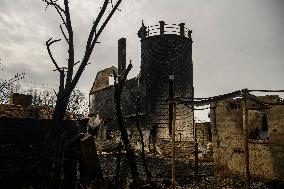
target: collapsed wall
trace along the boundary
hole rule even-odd
[[[270,180],[283,180],[283,175],[284,165],[283,161],[284,157],[283,128],[284,106],[277,106],[267,107],[248,100],[248,132],[249,168],[251,176],[255,178],[260,178]],[[225,167],[231,172],[235,174],[245,175],[246,171],[245,150],[245,140],[243,124],[243,114],[242,99],[230,99],[230,100],[219,102],[212,106],[210,111],[211,127],[213,137],[214,161],[217,166]]]
[[[10,96],[9,103],[10,104],[1,104],[0,107],[0,117],[13,118],[21,118],[40,119],[52,119],[54,108],[49,106],[32,106],[32,97],[31,95],[27,95],[15,93],[14,93]],[[65,117],[64,119],[68,120],[72,120],[74,116],[72,112],[67,112],[65,113]]]

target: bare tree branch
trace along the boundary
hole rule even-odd
[[[69,41],[61,25],[60,24],[60,28],[63,35],[67,43],[69,44]]]
[[[121,138],[125,147],[126,153],[126,157],[128,161],[130,170],[132,176],[134,187],[135,188],[137,188],[137,180],[138,176],[137,165],[135,158],[134,152],[131,146],[129,138],[126,127],[125,127],[122,114],[121,103],[121,96],[122,90],[126,80],[128,74],[132,67],[132,64],[130,63],[127,68],[124,72],[121,77],[117,77],[117,73],[113,70],[114,77],[115,79],[114,92],[114,98],[116,110],[117,125],[119,130],[121,134]]]
[[[66,22],[62,14],[59,9],[55,6],[55,8],[59,15],[64,25],[66,26]],[[65,12],[64,13],[65,15]]]
[[[56,2],[58,1],[56,0],[57,1],[49,0],[51,1],[44,0],[43,1],[47,3],[46,9],[49,5],[55,6],[54,7],[58,13],[64,25],[66,26],[66,22],[63,16],[63,13],[65,16],[65,10],[60,7]]]
[[[92,51],[98,38],[102,32],[109,21],[117,9],[120,4],[122,0],[118,0],[115,5],[112,9],[108,16],[104,22],[101,26],[97,33],[96,34],[96,35],[92,43],[91,47],[91,51]]]
[[[65,85],[67,86],[71,83],[73,74],[74,62],[74,48],[73,31],[72,24],[70,15],[69,4],[68,0],[64,0],[65,9],[66,25],[67,30],[69,35],[69,47],[68,52],[69,56],[68,61],[68,68],[66,81]]]
[[[60,72],[60,69],[51,52],[50,47],[53,43],[58,42],[62,39],[52,40],[52,38],[50,38],[50,39],[46,41],[46,45],[47,49],[49,55],[57,70]]]
[[[122,77],[120,78],[119,78],[122,85],[124,85],[125,82],[128,74],[132,67],[133,67],[131,63],[132,61],[131,59],[130,62],[126,70],[122,73]]]
[[[97,33],[96,34],[92,42],[91,47],[87,50],[86,48],[86,51],[82,61],[72,81],[71,86],[76,84],[78,81],[80,77],[88,62],[94,47],[96,43],[98,38],[107,24],[122,1],[123,0],[118,0],[114,7],[113,8],[104,22]],[[69,91],[74,90],[72,89],[74,88],[70,87]]]
[[[118,77],[116,72],[113,68],[112,72],[113,70],[114,83],[115,86],[117,83],[117,79]]]
[[[95,21],[94,22],[91,30],[87,41],[86,50],[85,52],[88,53],[89,49],[90,49],[93,38],[96,31],[96,29],[101,19],[104,14],[108,4],[108,0],[105,0],[101,9]]]
[[[81,62],[79,61],[78,61],[74,63],[74,66],[78,64],[79,63]]]
[[[55,7],[59,9],[60,11],[64,13],[65,11],[61,6],[56,3],[58,1],[56,0],[57,1],[49,0],[43,0],[47,5],[48,7],[50,5]]]
[[[100,27],[98,32],[96,33],[97,28],[106,10],[109,1],[107,0],[104,1],[103,6],[99,14],[94,23],[88,39],[87,44],[86,51],[77,71],[73,79],[73,71],[75,63],[74,58],[74,47],[73,30],[70,15],[69,4],[68,0],[64,0],[64,10],[57,2],[57,0],[42,0],[49,5],[54,6],[61,18],[68,32],[68,36],[65,34],[62,25],[60,28],[64,36],[65,40],[67,39],[69,44],[68,51],[69,56],[68,61],[68,65],[67,76],[64,90],[64,94],[68,96],[75,87],[85,68],[88,63],[90,57],[93,49],[100,35],[107,24],[122,1],[123,0],[118,0],[111,10],[111,11],[107,16],[103,23]],[[59,71],[61,70],[53,57],[50,49],[50,45],[55,42],[60,41],[58,40],[51,41],[51,39],[46,42],[48,52],[57,70]]]
[[[68,0],[61,0],[65,3],[63,8],[58,4],[58,0],[42,0],[49,6],[53,6],[56,10],[60,17],[66,29],[61,25],[60,28],[63,35],[68,44],[68,63],[66,75],[66,81],[65,76],[64,68],[60,68],[54,58],[51,52],[50,47],[53,43],[60,41],[60,39],[54,40],[51,38],[46,42],[47,50],[51,59],[57,70],[60,74],[60,82],[59,91],[53,113],[53,122],[52,126],[49,131],[43,146],[44,151],[42,151],[41,160],[38,161],[46,168],[54,162],[54,172],[50,179],[51,183],[56,187],[53,188],[61,188],[64,178],[62,174],[63,166],[64,151],[64,147],[66,142],[66,138],[64,134],[60,129],[59,121],[63,120],[70,100],[70,96],[72,92],[77,84],[85,68],[88,63],[94,47],[97,42],[98,38],[121,2],[123,0],[117,0],[116,5],[112,8],[110,13],[107,13],[105,21],[101,21],[105,13],[109,0],[104,0],[103,6],[94,22],[87,41],[86,51],[79,65],[78,69],[73,77],[74,66],[80,62],[75,63],[74,50],[74,41],[73,30]],[[54,160],[50,160],[49,162],[45,162],[47,157],[54,157]],[[28,170],[33,169],[38,163],[36,163]],[[100,26],[98,34],[96,32],[99,24]],[[46,174],[49,174],[47,169]],[[129,149],[132,147],[128,145]],[[101,25],[100,23],[104,23]]]
[[[114,6],[113,3],[113,0],[110,0],[110,3],[113,9]],[[121,10],[117,8],[118,11],[122,11]]]

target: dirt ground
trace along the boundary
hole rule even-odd
[[[198,162],[198,177],[195,176],[194,167],[194,160],[176,159],[176,188],[181,189],[217,189],[226,188],[230,189],[237,188],[245,188],[246,184],[245,179],[239,176],[231,175],[225,174],[225,170],[216,171],[216,169],[213,162]],[[161,188],[170,188],[171,184],[171,159],[166,157],[150,155],[147,155],[148,168],[150,168],[152,176],[152,180]],[[113,154],[105,154],[100,156],[101,165],[102,167],[104,176],[110,179],[114,178],[115,174],[116,162],[116,156]],[[123,156],[120,166],[120,178],[126,182],[130,178],[128,166],[125,156]],[[251,189],[270,189],[277,188],[259,181],[251,181]],[[140,156],[136,156],[138,166],[138,170],[140,178],[146,179],[145,173]]]

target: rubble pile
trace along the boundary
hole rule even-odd
[[[198,178],[196,178],[194,171],[195,165],[193,159],[186,160],[184,159],[176,159],[176,185],[178,189],[188,189],[192,188],[195,189],[213,188],[211,189],[228,188],[243,188],[247,184],[243,178],[233,176],[229,178],[224,176],[220,173],[216,174],[213,162],[199,162],[198,169]],[[170,188],[171,184],[171,158],[166,158],[162,156],[159,156],[148,154],[147,159],[149,169],[150,168],[152,176],[152,180],[161,188]],[[102,165],[104,176],[110,179],[113,179],[115,175],[116,159],[116,154],[108,154],[100,155],[101,167]],[[126,179],[127,175],[130,177],[127,160],[124,154],[121,161],[120,175]],[[137,166],[138,164],[138,170],[140,177],[145,181],[146,177],[141,158],[138,156],[136,156]],[[259,189],[273,189],[261,182],[251,182],[251,188]]]

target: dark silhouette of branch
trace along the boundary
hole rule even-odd
[[[86,52],[89,51],[92,41],[96,31],[98,25],[101,19],[104,14],[108,4],[108,0],[105,0],[101,9],[96,19],[93,24],[92,28],[89,35],[86,47]]]
[[[91,50],[94,48],[95,44],[97,41],[97,40],[101,33],[104,29],[107,24],[115,12],[118,8],[118,7],[120,4],[122,0],[118,0],[114,7],[112,9],[108,16],[101,26],[96,35],[93,41],[91,46]]]
[[[130,170],[132,177],[134,186],[137,188],[137,181],[138,177],[137,166],[135,158],[134,152],[131,146],[127,131],[125,127],[122,115],[121,104],[121,96],[122,90],[126,80],[128,74],[132,67],[132,64],[129,64],[127,68],[124,72],[121,77],[118,77],[116,72],[113,69],[113,73],[115,82],[114,89],[115,87],[114,94],[114,98],[116,110],[117,124],[121,134],[121,138],[123,142],[126,152],[126,156],[129,164]]]
[[[137,129],[140,137],[141,147],[141,156],[143,164],[143,166],[145,170],[147,182],[150,184],[152,184],[151,181],[152,178],[150,170],[149,171],[147,161],[145,155],[145,150],[144,139],[141,127],[140,126],[139,113],[140,109],[139,105],[140,101],[139,89],[139,85],[138,84],[136,93],[137,91],[136,108],[136,119],[135,117],[136,127]],[[137,79],[139,83],[139,78],[137,78]]]
[[[67,86],[71,83],[73,74],[74,62],[74,44],[73,33],[73,29],[70,15],[69,4],[68,0],[64,0],[65,12],[66,22],[66,26],[68,33],[69,37],[68,38],[69,43],[67,44],[69,45],[68,50],[69,57],[68,60],[68,68],[66,80],[65,87]]]
[[[53,43],[58,42],[62,39],[52,40],[52,38],[50,38],[50,39],[46,41],[46,45],[48,53],[52,61],[56,68],[56,71],[57,69],[60,73],[60,69],[51,52],[50,47]]]
[[[63,166],[62,157],[63,159],[64,141],[62,133],[59,127],[60,127],[60,121],[64,119],[70,97],[71,94],[78,82],[85,68],[88,63],[93,50],[96,43],[100,35],[107,24],[117,9],[122,0],[117,0],[116,5],[112,8],[110,13],[107,14],[106,18],[102,23],[101,19],[106,13],[107,6],[109,2],[108,0],[104,0],[103,6],[94,22],[87,41],[86,50],[82,59],[82,61],[75,63],[74,52],[74,38],[73,29],[68,0],[63,0],[64,4],[64,8],[60,7],[56,0],[42,0],[49,6],[53,6],[56,10],[60,17],[65,27],[64,29],[60,24],[60,29],[64,37],[68,44],[68,61],[67,72],[64,73],[64,68],[59,67],[51,52],[50,47],[53,43],[60,41],[61,40],[52,40],[52,37],[46,42],[47,50],[51,59],[57,70],[60,74],[60,84],[58,96],[54,110],[53,114],[53,118],[54,122],[47,136],[44,144],[42,149],[48,149],[42,154],[46,154],[46,152],[50,152],[50,156],[57,156],[61,158],[61,160],[55,162],[55,172],[53,176],[55,180],[54,184],[55,188],[60,188],[61,186],[63,176],[61,171]],[[79,63],[79,66],[73,78],[74,70],[74,66]],[[99,24],[100,26],[98,34],[96,32]],[[65,77],[65,73],[66,73],[66,80]],[[67,31],[66,33],[63,31]],[[45,160],[47,162],[49,161]]]
[[[75,75],[71,85],[72,85],[76,84],[81,76],[82,73],[85,68],[85,67],[88,63],[90,57],[94,47],[97,42],[97,40],[105,27],[115,12],[122,1],[123,0],[118,0],[114,7],[112,9],[108,16],[102,25],[99,30],[96,34],[93,40],[90,48],[86,48],[86,51],[82,61]],[[73,90],[71,87],[70,89],[66,89],[69,90]]]
[[[20,73],[22,74],[16,73],[13,77],[7,80],[1,80],[0,78],[0,104],[5,103],[7,103],[10,95],[14,92],[20,90],[20,86],[21,85],[14,84],[20,80],[24,79],[25,75],[25,73]],[[19,88],[16,87],[18,87],[19,85]]]
[[[67,43],[69,44],[69,41],[61,25],[60,24],[60,29]]]
[[[74,63],[74,66],[78,64],[79,63],[81,62],[79,61],[78,61]]]
[[[61,7],[61,6],[56,3],[58,0],[55,1],[51,0],[43,0],[47,5],[48,7],[49,5],[53,6],[58,9],[62,12],[64,13],[66,11],[62,8]]]
[[[63,15],[65,14],[65,10],[59,6],[56,2],[59,0],[53,1],[54,0],[46,1],[48,0],[43,0],[46,4],[47,2],[47,4],[46,8],[51,5],[52,7],[53,5],[59,15],[64,25],[66,26],[66,22]]]

